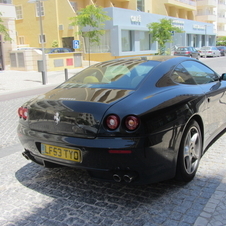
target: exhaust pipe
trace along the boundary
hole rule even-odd
[[[119,181],[120,183],[122,179],[120,175],[116,174],[113,174],[113,177],[114,181],[119,183]]]
[[[26,151],[21,154],[28,160],[30,160],[29,153],[27,153]]]
[[[127,183],[131,183],[133,181],[134,177],[133,175],[127,174],[123,176],[123,180]]]

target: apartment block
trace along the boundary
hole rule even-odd
[[[8,30],[8,32],[12,40],[13,41],[6,41],[5,42],[4,37],[1,33],[0,36],[0,62],[1,70],[7,69],[6,66],[7,65],[10,63],[9,54],[12,49],[16,48],[16,37],[15,18],[16,14],[15,12],[15,8],[13,5],[11,0],[0,0],[0,8],[1,18],[3,22],[3,24]]]
[[[209,23],[214,24],[214,28],[215,32],[219,37],[224,36],[226,36],[226,1],[224,0],[197,0],[197,6],[196,17],[195,17],[197,21],[200,21]]]
[[[102,7],[112,19],[105,23],[105,35],[101,37],[101,44],[98,46],[91,46],[92,59],[100,61],[119,57],[137,55],[154,54],[158,52],[158,47],[157,43],[153,42],[147,26],[149,23],[158,22],[162,18],[166,18],[171,19],[174,25],[179,27],[185,31],[182,33],[173,35],[173,43],[168,43],[166,47],[171,51],[175,46],[186,45],[190,45],[196,47],[200,47],[204,45],[215,45],[217,36],[224,35],[225,21],[225,0],[12,0],[11,3],[15,7],[16,15],[15,21],[16,31],[16,41],[18,47],[32,47],[41,48],[40,18],[42,23],[44,46],[46,48],[51,48],[55,42],[60,47],[67,47],[73,49],[73,40],[79,40],[83,45],[81,50],[86,57],[87,47],[87,40],[83,40],[77,34],[78,28],[70,25],[70,17],[76,16],[78,11],[90,4],[94,4]],[[39,7],[39,2],[41,6],[41,10]]]

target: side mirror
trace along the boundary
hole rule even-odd
[[[226,81],[226,73],[223,73],[220,78],[220,82],[221,80]]]

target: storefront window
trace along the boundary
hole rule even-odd
[[[111,51],[110,44],[110,32],[111,31],[107,30],[104,35],[100,36],[100,42],[98,45],[95,41],[95,43],[89,43],[89,41],[88,37],[85,37],[85,42],[86,52],[95,53],[104,53],[109,52]]]
[[[124,52],[128,51],[132,51],[132,44],[131,31],[129,30],[122,30],[121,36],[122,50]]]
[[[150,50],[150,36],[149,32],[141,31],[140,32],[140,50],[142,51],[146,50]]]

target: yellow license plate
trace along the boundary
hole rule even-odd
[[[41,144],[41,152],[44,156],[45,155],[61,159],[73,161],[77,162],[81,162],[81,154],[80,150],[66,148],[55,146],[50,145],[46,144]]]

